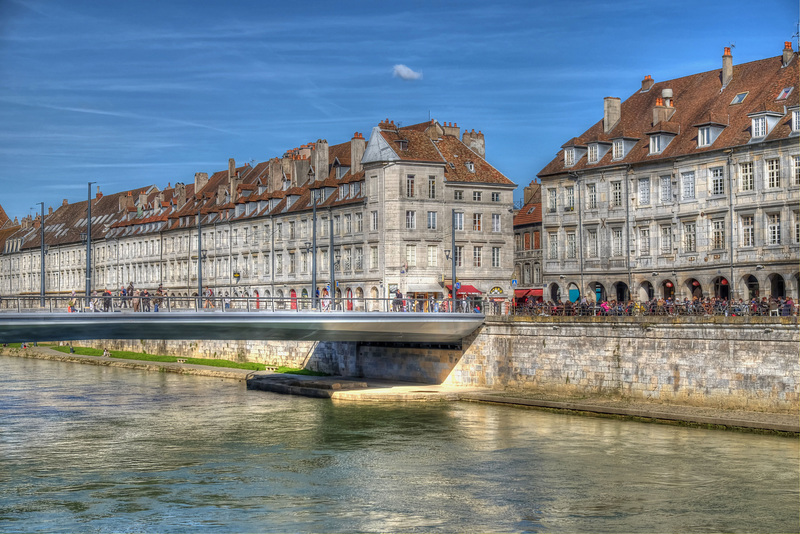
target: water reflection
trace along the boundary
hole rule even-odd
[[[798,527],[798,441],[793,439],[616,421],[466,403],[444,403],[403,405],[339,403],[249,391],[240,384],[223,380],[2,357],[3,372],[0,376],[0,529],[4,531],[178,532],[201,529],[216,532],[465,531],[633,532],[672,531],[795,531]]]

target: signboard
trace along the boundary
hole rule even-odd
[[[461,288],[461,284],[460,282],[456,282],[455,286],[457,290]]]
[[[512,286],[516,286],[518,283],[519,282],[515,279],[511,279],[513,280],[511,282]]]

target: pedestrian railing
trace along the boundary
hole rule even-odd
[[[47,296],[43,299],[39,296],[0,296],[0,313],[66,313],[160,313],[193,311],[200,313],[251,312],[373,312],[461,313],[481,313],[480,309],[475,309],[469,301],[462,299],[425,300],[402,298],[365,298],[294,297],[192,296],[170,296],[162,295],[136,296],[107,296],[99,295],[94,297],[76,296]]]
[[[601,317],[626,316],[797,316],[799,309],[793,302],[779,300],[735,303],[710,300],[669,303],[665,302],[580,304],[581,303],[538,303],[512,307],[511,314],[527,316],[590,316]]]

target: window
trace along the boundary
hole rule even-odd
[[[463,199],[463,191],[459,190],[455,190],[454,193],[454,200],[458,201],[462,201]]]
[[[650,256],[650,232],[648,228],[641,228],[639,233],[640,241],[640,255],[645,256]]]
[[[473,191],[473,201],[478,202],[480,202],[482,197],[482,195],[480,191]]]
[[[574,149],[570,148],[566,148],[564,154],[564,160],[565,166],[573,166],[575,163],[575,154]]]
[[[438,264],[438,246],[434,245],[428,245],[427,250],[427,265],[430,267],[436,267]]]
[[[431,199],[435,199],[436,197],[436,180],[435,176],[430,176],[428,182],[428,198]]]
[[[416,227],[416,222],[415,211],[407,210],[406,213],[406,229],[409,230],[414,230]]]
[[[437,228],[437,212],[433,211],[428,211],[427,214],[427,229],[432,230],[436,230]]]
[[[492,267],[496,268],[500,267],[500,262],[501,248],[499,247],[492,247]]]
[[[796,132],[800,131],[800,110],[793,110],[791,113],[791,126],[792,132]]]
[[[794,243],[796,244],[800,243],[800,212],[796,211],[794,213]]]
[[[363,213],[356,213],[355,215],[356,227],[356,232],[359,233],[363,233]]]
[[[406,195],[409,199],[414,197],[415,175],[408,175],[406,179]]]
[[[378,229],[378,211],[372,211],[371,214],[371,225],[370,229],[373,231],[377,231]]]
[[[612,202],[612,207],[618,207],[622,206],[622,181],[611,182]]]
[[[650,178],[639,178],[638,182],[639,204],[642,205],[650,205]]]
[[[550,188],[548,191],[548,206],[549,212],[556,212],[557,206],[557,202],[556,189]]]
[[[597,203],[596,184],[587,184],[587,205],[588,209],[597,209]]]
[[[567,186],[565,189],[565,211],[574,211],[574,198],[575,200],[574,187],[572,186]]]
[[[716,219],[712,221],[712,249],[716,250],[720,250],[725,248],[725,224],[724,219]]]
[[[682,198],[686,200],[693,199],[695,198],[695,176],[693,171],[681,173],[682,183]]]
[[[575,232],[566,232],[567,257],[569,259],[574,259],[577,255],[576,236]]]
[[[765,136],[767,132],[766,129],[767,125],[767,121],[766,117],[754,117],[752,120],[752,138],[760,138]]]
[[[793,155],[791,158],[793,182],[793,185],[800,186],[800,155]]]
[[[621,256],[623,252],[622,241],[622,228],[616,228],[612,230],[612,256]]]
[[[467,166],[468,171],[474,173],[475,171],[474,164],[472,161],[468,161],[466,162],[465,163],[466,168]]]
[[[693,222],[687,222],[683,224],[684,244],[684,252],[696,252],[696,224]]]
[[[548,258],[553,260],[558,259],[558,251],[557,232],[549,232],[548,235],[548,252],[549,250]]]
[[[656,154],[661,152],[662,148],[662,140],[660,135],[652,135],[650,138],[650,154]]]
[[[416,245],[406,245],[406,263],[407,267],[411,267],[416,266]]]
[[[276,254],[275,259],[275,273],[278,274],[282,274],[282,254]]]
[[[493,233],[497,233],[501,232],[501,215],[499,214],[492,214],[492,231]]]
[[[482,247],[480,246],[476,246],[474,247],[473,248],[473,267],[481,267],[482,263]]]
[[[660,176],[660,200],[662,204],[671,203],[673,199],[672,198],[672,187],[671,176],[667,175],[668,176]]]
[[[482,214],[476,213],[474,214],[473,215],[473,230],[476,231],[481,231],[482,221]]]
[[[621,159],[624,157],[624,149],[623,140],[619,139],[613,141],[613,150],[612,155],[614,160]]]
[[[588,229],[587,232],[587,256],[590,258],[594,258],[598,257],[598,237],[596,229]]]
[[[711,169],[711,195],[722,195],[725,193],[724,186],[724,177],[723,168],[719,167]]]
[[[786,87],[779,93],[776,99],[777,100],[785,100],[791,93],[793,89],[793,87]]]
[[[333,217],[334,229],[334,235],[341,235],[342,226],[341,223],[341,216],[337,215]]]
[[[352,218],[351,214],[345,214],[344,216],[345,230],[345,234],[348,234],[346,235],[352,234]]]
[[[778,188],[781,186],[780,181],[780,159],[766,159],[767,179],[769,188]]]
[[[355,255],[354,266],[357,271],[363,271],[363,250],[360,246],[355,249]]]
[[[378,267],[378,247],[376,246],[371,246],[370,249],[370,269],[377,269]]]
[[[500,202],[501,200],[501,196],[499,192],[492,192],[491,195],[491,201],[494,202]]]
[[[588,163],[596,163],[598,160],[598,148],[597,144],[590,144],[588,147]]]
[[[781,228],[780,213],[774,213],[767,216],[767,243],[770,245],[781,245]]]
[[[754,237],[754,216],[750,215],[745,215],[741,217],[742,239],[742,247],[751,247],[755,246]]]
[[[743,93],[738,93],[733,99],[731,102],[731,105],[739,104],[743,102],[745,98],[748,94],[748,92],[741,92]]]
[[[662,255],[668,255],[672,253],[672,230],[671,226],[660,226],[660,251]]]
[[[457,246],[454,255],[456,266],[459,267],[463,266],[463,246]]]
[[[291,274],[295,274],[296,272],[296,257],[295,253],[289,253],[289,273]]]
[[[462,213],[457,212],[456,214],[455,212],[455,217],[453,225],[455,230],[463,231],[464,227],[464,217],[463,219],[464,214]]]
[[[753,162],[744,162],[739,164],[740,184],[741,191],[754,191],[754,185]]]
[[[700,128],[699,127],[698,136],[698,146],[703,147],[708,146],[712,144],[712,132],[710,126],[705,126]]]

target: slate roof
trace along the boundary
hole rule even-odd
[[[616,138],[625,137],[639,139],[623,159],[612,161],[612,150],[608,151],[598,162],[589,164],[586,153],[570,167],[565,167],[563,150],[539,172],[540,177],[566,172],[571,172],[611,165],[634,164],[721,150],[730,147],[745,145],[751,140],[751,113],[762,111],[773,111],[784,114],[786,107],[797,106],[800,101],[800,84],[797,53],[793,51],[791,61],[784,68],[782,55],[733,66],[732,78],[726,87],[722,87],[722,68],[656,83],[647,91],[638,90],[621,103],[621,118],[611,131],[604,133],[602,119],[579,136],[567,142],[562,148],[569,146],[585,146],[593,142],[610,142]],[[653,125],[653,110],[664,89],[673,90],[672,106],[674,113],[664,122]],[[711,123],[726,125],[712,146],[698,147],[698,126]],[[649,155],[649,132],[664,131],[678,134],[660,154]],[[789,137],[791,126],[790,114],[785,114],[764,141]],[[785,87],[795,87],[787,99],[777,101],[777,96]],[[732,104],[734,96],[745,91],[747,95],[741,104]]]

